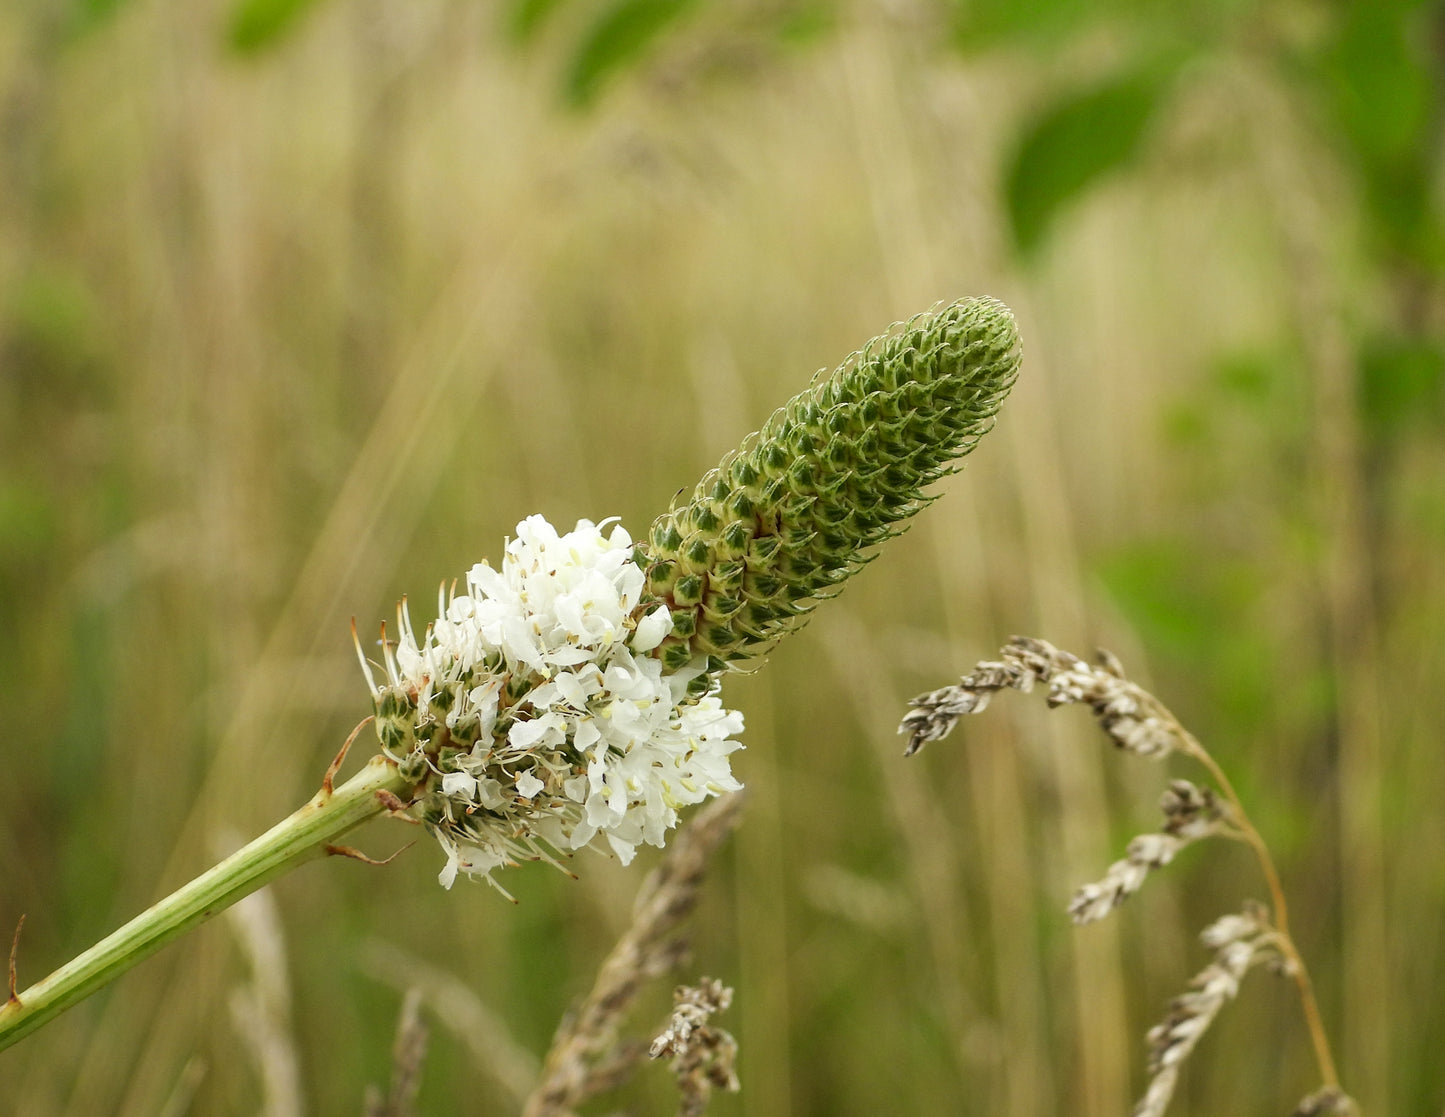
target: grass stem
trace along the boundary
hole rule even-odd
[[[1267,844],[1250,819],[1241,800],[1224,770],[1196,738],[1165,709],[1165,714],[1173,721],[1186,753],[1206,768],[1231,805],[1234,822],[1242,838],[1253,849],[1270,893],[1273,921],[1279,937],[1279,947],[1286,960],[1288,971],[1299,989],[1303,1012],[1324,1086],[1339,1088],[1339,1078],[1308,971],[1289,930],[1288,908],[1280,878]]]

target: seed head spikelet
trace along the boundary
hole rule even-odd
[[[726,663],[762,656],[871,558],[871,548],[902,531],[908,519],[932,499],[923,489],[957,468],[955,464],[986,433],[1017,374],[1021,353],[1013,315],[1003,303],[987,298],[968,298],[919,315],[870,342],[783,407],[697,484],[690,500],[656,519],[643,549],[649,594],[672,609],[673,629],[658,651],[667,670],[679,669],[705,655],[713,672]]]

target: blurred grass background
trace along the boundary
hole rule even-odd
[[[1221,757],[1276,850],[1348,1087],[1373,1114],[1445,1109],[1445,935],[1445,378],[1442,374],[1441,5],[1194,0],[1176,5],[833,0],[207,0],[13,0],[0,10],[0,702],[0,927],[28,913],[18,964],[25,986],[304,801],[367,701],[347,636],[491,554],[520,517],[620,517],[635,533],[772,409],[889,322],[963,293],[993,293],[1019,313],[1025,372],[995,432],[912,530],[757,674],[728,683],[748,722],[746,821],[708,887],[691,970],[733,983],[744,1092],[712,1110],[755,1117],[880,1113],[1124,1114],[1143,1083],[1143,1033],[1205,959],[1194,931],[1263,888],[1242,848],[1192,850],[1113,920],[1075,931],[1062,909],[1153,817],[1167,771],[1112,753],[1080,715],[1014,696],[907,764],[893,730],[909,696],[948,682],[1015,632],[1117,651]],[[272,888],[286,953],[262,955],[288,1006],[276,1026],[300,1076],[268,1085],[230,1006],[254,977],[233,925],[218,919],[0,1058],[0,1112],[8,1114],[357,1114],[364,1085],[383,1081],[407,967],[422,962],[502,1016],[519,1048],[538,1054],[621,927],[640,874],[584,855],[577,883],[540,867],[508,874],[517,908],[483,887],[437,888],[440,853],[425,841],[386,870],[347,862],[308,867]],[[1317,1082],[1291,989],[1261,973],[1201,1045],[1175,1113],[1285,1113]],[[508,1069],[438,1022],[424,1071],[423,1113],[512,1113]],[[658,1067],[617,1104],[668,1113],[670,1089]],[[379,822],[356,843],[383,856],[412,834]],[[664,987],[637,1026],[662,1018]]]

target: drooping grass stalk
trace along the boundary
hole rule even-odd
[[[168,943],[273,880],[308,861],[327,855],[341,837],[370,819],[386,812],[390,803],[409,794],[410,783],[399,774],[395,763],[379,755],[346,783],[330,791],[324,788],[306,805],[231,856],[165,898],[39,982],[11,996],[0,1009],[0,1049],[6,1048],[162,948]]]
[[[1037,638],[1015,637],[1002,650],[998,661],[982,661],[958,683],[915,698],[899,729],[909,737],[908,756],[948,734],[963,716],[983,711],[1000,689],[1032,690],[1037,683],[1047,688],[1048,705],[1084,704],[1090,708],[1101,727],[1119,749],[1157,760],[1179,752],[1206,768],[1222,796],[1177,779],[1161,803],[1167,821],[1162,831],[1133,839],[1126,858],[1112,865],[1103,880],[1080,887],[1069,910],[1077,924],[1105,917],[1139,889],[1149,872],[1168,863],[1183,844],[1216,835],[1245,842],[1253,850],[1271,897],[1270,908],[1248,903],[1243,913],[1220,918],[1200,936],[1216,953],[1216,960],[1192,981],[1190,991],[1172,1002],[1168,1018],[1149,1032],[1151,1081],[1134,1117],[1160,1117],[1174,1094],[1180,1067],[1225,1002],[1233,998],[1247,970],[1266,963],[1294,980],[1323,1085],[1295,1111],[1300,1115],[1357,1114],[1357,1105],[1343,1090],[1306,964],[1290,932],[1287,902],[1271,852],[1220,764],[1160,699],[1128,679],[1118,659],[1101,650],[1098,664],[1090,664]]]
[[[1285,969],[1296,984],[1313,1050],[1325,1087],[1335,1089],[1340,1087],[1338,1072],[1307,967],[1290,932],[1287,900],[1273,857],[1263,837],[1250,819],[1242,801],[1222,767],[1194,736],[1161,703],[1158,708],[1170,721],[1181,744],[1181,750],[1205,768],[1230,803],[1232,819],[1239,832],[1239,836],[1253,851],[1270,895],[1273,923],[1279,937],[1278,946],[1286,961]]]

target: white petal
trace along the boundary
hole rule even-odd
[[[607,837],[609,844],[623,865],[629,865],[635,856],[635,845],[618,837],[612,833],[608,833]]]
[[[633,649],[638,652],[647,652],[657,647],[671,631],[673,623],[670,611],[666,605],[659,605],[656,609],[649,613],[640,621],[630,642]]]
[[[442,789],[443,794],[452,797],[459,797],[468,801],[474,799],[477,788],[477,782],[475,778],[465,772],[456,771],[443,774]]]
[[[562,718],[558,713],[549,712],[541,716],[528,721],[517,721],[508,730],[508,742],[511,747],[518,750],[532,749],[542,743],[560,744],[562,739]]]
[[[455,881],[459,865],[459,854],[455,845],[449,843],[444,846],[447,854],[447,861],[438,878],[440,884],[449,891]]]

